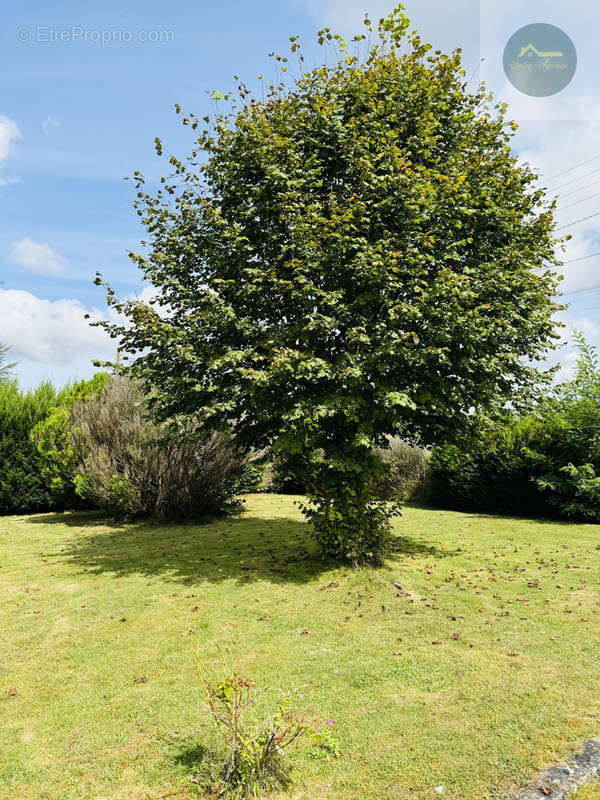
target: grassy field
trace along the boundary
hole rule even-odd
[[[571,797],[571,800],[600,800],[600,782],[596,781],[585,785]]]
[[[439,798],[434,787],[444,786],[442,797],[463,800],[498,798],[600,732],[600,531],[598,527],[407,508],[397,524],[397,552],[380,571],[323,568],[316,559],[305,525],[289,496],[252,495],[239,517],[202,526],[107,525],[87,514],[41,515],[0,519],[0,797],[5,800],[145,800],[199,797],[189,780],[200,748],[214,744],[214,730],[204,707],[193,655],[224,675],[230,668],[266,687],[298,690],[299,703],[332,724],[343,750],[340,760],[314,760],[301,751],[295,757],[296,787],[287,797],[307,799],[384,800]],[[399,581],[405,591],[397,592],[391,581]]]

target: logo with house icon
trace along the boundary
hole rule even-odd
[[[524,55],[528,55],[529,57],[536,56],[540,58],[546,58],[563,57],[563,51],[540,51],[531,43],[522,48],[519,54],[519,58],[523,57]]]
[[[503,56],[503,64],[506,75],[513,86],[521,92],[533,97],[545,97],[561,92],[571,81],[577,68],[577,54],[572,41],[562,29],[547,23],[533,23],[518,30],[511,36],[506,45]]]

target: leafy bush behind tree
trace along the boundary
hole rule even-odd
[[[414,441],[408,441],[398,437],[390,437],[387,448],[378,448],[376,452],[383,465],[375,490],[376,496],[382,499],[407,501],[423,499],[425,491],[429,451]],[[289,457],[285,458],[278,453],[271,464],[271,476],[267,489],[276,493],[291,494],[305,494],[306,488],[301,478],[302,466]]]
[[[525,416],[507,412],[503,424],[493,424],[482,419],[472,421],[470,435],[457,444],[444,444],[433,449],[429,466],[429,488],[431,499],[438,504],[453,508],[528,515],[557,513],[568,518],[600,522],[600,372],[596,350],[577,334],[579,356],[575,378],[541,399],[533,412]]]
[[[379,449],[379,455],[385,467],[378,484],[377,492],[380,497],[387,499],[394,499],[404,501],[422,499],[424,494],[429,456],[429,450],[421,446],[415,441],[407,441],[397,437],[389,439],[388,448]]]

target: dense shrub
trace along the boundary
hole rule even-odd
[[[76,494],[75,479],[77,472],[76,458],[71,443],[70,418],[74,404],[97,396],[110,379],[108,373],[98,373],[90,380],[84,380],[68,386],[61,392],[58,404],[33,428],[32,437],[37,445],[39,467],[45,483],[57,504],[63,507],[75,508],[82,506],[82,499]]]
[[[384,464],[384,468],[375,486],[375,494],[381,499],[399,500],[420,499],[423,493],[425,484],[429,451],[414,442],[392,437],[387,448],[378,448],[376,452]],[[303,494],[307,491],[302,477],[303,467],[299,458],[287,457],[277,454],[270,465],[267,490],[285,494]]]
[[[445,444],[434,448],[430,459],[428,480],[432,499],[438,504],[455,508],[517,514],[558,513],[567,518],[600,521],[600,371],[595,350],[578,337],[580,355],[575,378],[541,399],[534,411],[525,417],[508,412],[502,424],[473,420],[470,437],[456,444]]]
[[[278,453],[274,455],[271,465],[271,473],[268,487],[269,491],[281,494],[290,494],[303,495],[306,491],[305,483],[302,477],[302,465],[299,459],[287,454]]]
[[[549,512],[547,503],[533,479],[537,475],[541,474],[543,457],[537,450],[542,444],[544,434],[543,423],[533,418],[519,418],[510,414],[503,422],[492,425],[487,421],[481,422],[477,428],[473,425],[472,439],[453,444],[444,444],[433,448],[429,462],[427,479],[429,496],[433,502],[445,507],[494,513],[506,513],[525,514]]]
[[[398,438],[390,438],[388,449],[379,449],[379,454],[386,468],[381,477],[377,489],[380,497],[405,501],[412,499],[420,499],[423,493],[429,456],[429,451],[416,443]]]
[[[51,384],[43,383],[36,390],[29,392],[21,392],[15,380],[0,380],[0,513],[6,514],[35,512],[55,508],[57,503],[47,488],[41,474],[37,448],[31,437],[31,433],[36,424],[45,418],[52,407],[56,405],[59,396]]]
[[[173,519],[192,518],[225,511],[233,504],[247,461],[236,454],[230,438],[222,433],[201,431],[196,424],[182,423],[175,439],[169,439],[169,429],[150,420],[144,396],[136,384],[123,376],[111,380],[98,397],[74,403],[70,418],[72,447],[77,465],[76,486],[80,496],[117,517],[125,518],[155,516]]]

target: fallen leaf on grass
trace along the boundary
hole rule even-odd
[[[147,682],[147,677],[143,676],[139,677],[134,678],[134,683],[137,684],[142,684]]]
[[[451,637],[452,639],[452,640],[456,641],[459,640],[460,636],[460,634],[458,633],[453,633]]]
[[[17,690],[14,688],[12,688],[8,690],[8,695],[11,696],[16,696],[17,694]]]
[[[402,655],[402,651],[393,651],[393,655],[395,656],[399,656]]]
[[[300,633],[301,635],[305,635],[309,634],[309,630],[308,628],[304,628]]]
[[[509,651],[507,655],[511,657],[516,657],[519,655],[517,651]]]
[[[258,621],[270,621],[273,619],[269,616],[265,616],[267,615],[260,617],[259,616]]]

